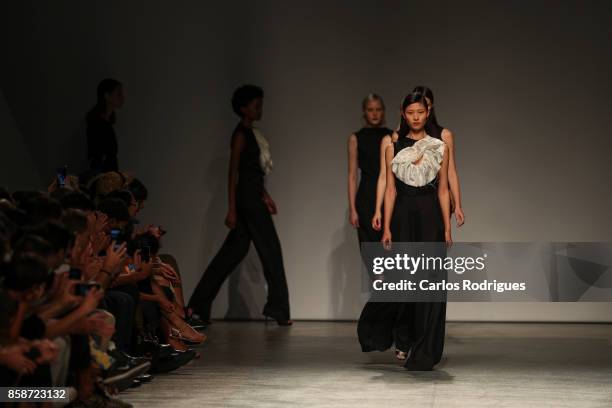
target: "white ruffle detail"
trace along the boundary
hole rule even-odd
[[[415,142],[412,146],[404,148],[396,154],[391,163],[392,170],[396,177],[406,184],[416,187],[422,187],[434,180],[441,166],[444,154],[445,144],[442,140],[426,135],[425,137]]]
[[[256,141],[259,146],[260,152],[260,165],[265,175],[268,175],[271,171],[273,167],[273,162],[271,156],[270,147],[268,142],[262,134],[260,130],[256,128],[252,128],[253,132],[255,136]]]

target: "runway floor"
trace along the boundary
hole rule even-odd
[[[229,322],[217,321],[208,329],[209,341],[199,348],[203,356],[174,373],[156,378],[153,382],[121,394],[121,398],[139,407],[442,407],[524,407],[550,408],[612,407],[612,324],[472,323],[448,323],[444,359],[434,372],[408,372],[396,362],[392,352],[361,353],[356,337],[356,322],[297,322],[290,328],[259,322]]]

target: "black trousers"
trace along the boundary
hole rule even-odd
[[[386,350],[394,343],[397,349],[410,353],[404,365],[407,369],[430,370],[441,360],[444,346],[446,311],[446,302],[368,302],[362,311],[357,328],[360,343],[363,351]],[[397,194],[392,221],[392,234],[394,242],[444,242],[444,227],[439,203],[435,191],[428,192],[424,189],[422,194],[412,196]],[[436,255],[445,256],[441,253]]]
[[[263,310],[263,314],[279,320],[286,320],[290,318],[289,297],[283,262],[280,242],[271,216],[265,204],[261,198],[261,193],[239,193],[237,199],[237,210],[238,214],[236,227],[229,232],[222,246],[205,271],[190,299],[189,306],[204,319],[209,319],[212,303],[223,283],[246,256],[252,241],[263,265],[263,271],[268,287],[268,298]]]
[[[101,304],[101,308],[111,313],[115,318],[115,332],[113,339],[118,349],[124,352],[129,352],[131,338],[133,333],[134,317],[136,304],[134,300],[134,295],[138,300],[138,288],[134,285],[126,285],[107,290]]]

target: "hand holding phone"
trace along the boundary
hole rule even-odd
[[[64,166],[59,168],[58,168],[56,173],[57,181],[58,188],[62,188],[66,186],[67,178],[67,165]]]

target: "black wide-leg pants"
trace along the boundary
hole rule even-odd
[[[444,346],[446,311],[446,302],[368,302],[362,311],[358,325],[358,336],[363,351],[384,351],[394,344],[397,349],[410,353],[405,363],[406,369],[421,370],[430,370],[441,360]],[[392,234],[394,242],[444,242],[444,227],[439,203],[434,191],[412,196],[397,194],[392,223]]]
[[[204,319],[209,320],[212,303],[223,283],[246,256],[252,241],[263,266],[263,271],[268,287],[268,298],[263,310],[263,314],[279,320],[288,320],[290,316],[289,298],[280,242],[271,216],[259,193],[239,194],[237,198],[237,222],[235,228],[229,232],[222,246],[205,271],[190,299],[189,306]]]

